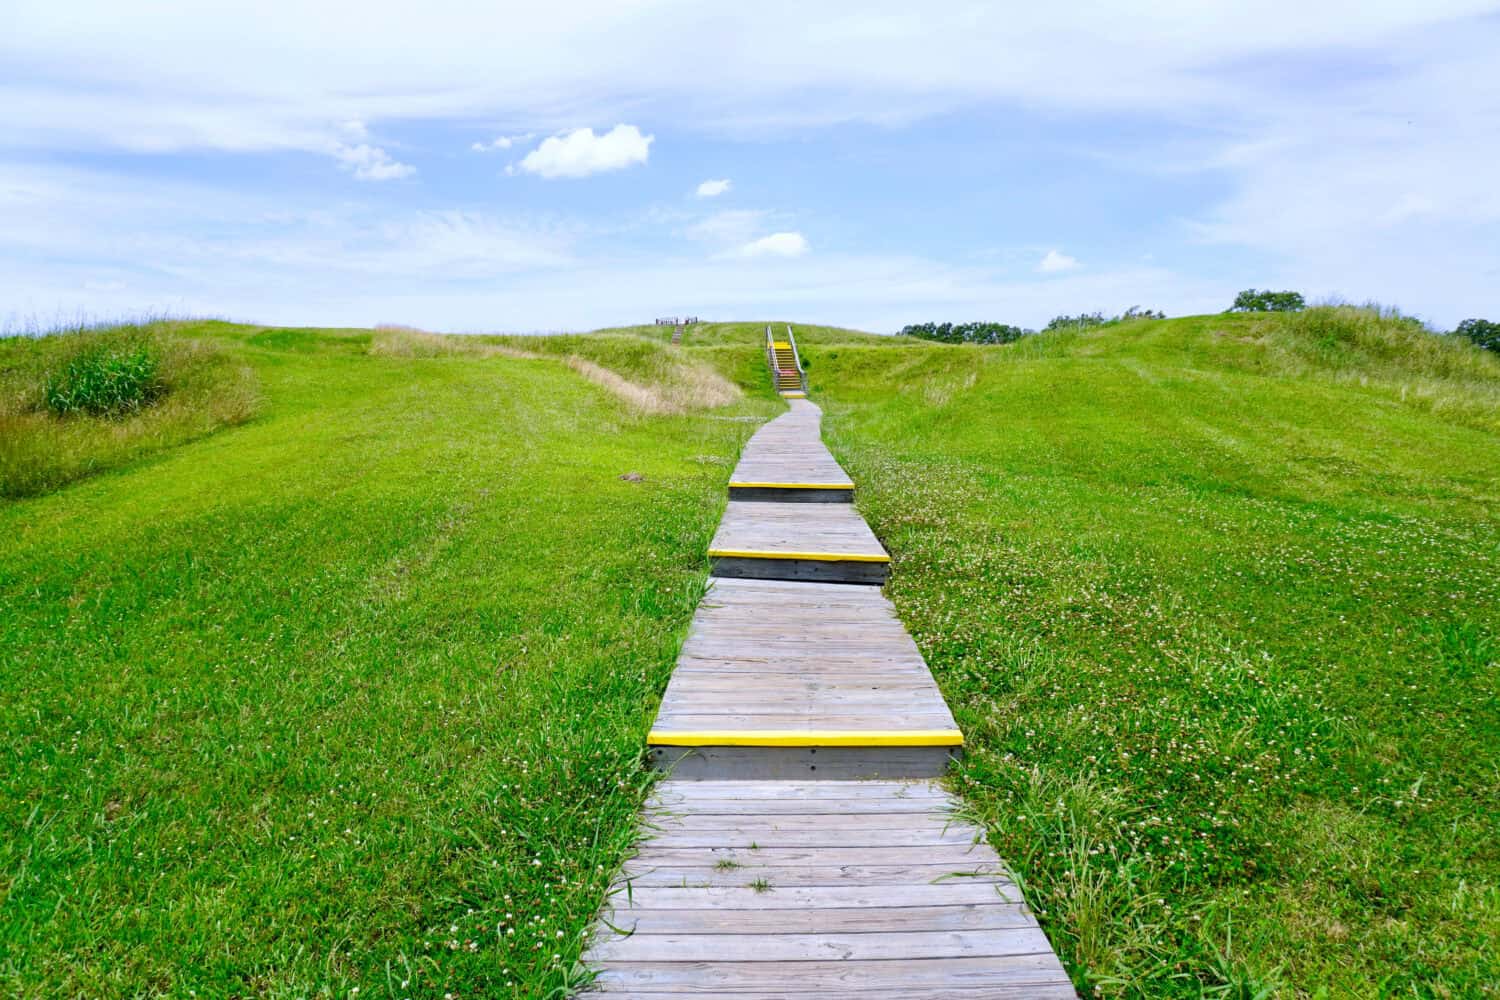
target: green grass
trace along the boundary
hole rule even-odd
[[[260,400],[253,373],[245,364],[227,355],[213,339],[188,334],[213,327],[161,321],[145,325],[76,330],[49,336],[0,337],[0,497],[31,496],[250,419]]]
[[[814,397],[827,408],[826,435],[859,486],[859,506],[895,557],[889,593],[927,656],[968,738],[968,755],[954,782],[1026,889],[1082,992],[1108,996],[1461,997],[1500,991],[1500,778],[1500,360],[1367,310],[1319,310],[1297,317],[1198,317],[1038,338],[996,349],[910,343],[898,351],[849,343],[811,346]]]
[[[649,417],[555,360],[457,352],[417,358],[373,354],[369,331],[273,330],[198,323],[180,331],[254,371],[265,401],[257,419],[132,461],[47,495],[0,505],[0,994],[20,996],[352,996],[549,996],[571,979],[587,925],[628,842],[643,790],[642,739],[705,577],[705,551],[738,447],[773,405],[763,394],[718,411]]]
[[[671,329],[628,328],[569,338],[441,338],[415,332],[270,329],[197,322],[162,332],[259,384],[257,416],[98,451],[101,424],[72,423],[93,476],[0,509],[0,992],[30,996],[547,996],[578,980],[583,936],[630,838],[645,785],[640,745],[705,577],[705,554],[738,447],[775,409],[759,352],[764,324],[703,324],[675,351],[660,350]],[[889,592],[927,655],[970,741],[955,784],[1013,868],[1086,996],[1470,997],[1500,990],[1494,943],[1500,935],[1500,697],[1500,362],[1374,311],[1316,310],[1293,317],[1200,317],[1038,337],[999,348],[952,347],[828,328],[796,327],[832,446],[859,483],[860,505],[897,560]],[[60,347],[0,344],[0,372],[33,393]]]

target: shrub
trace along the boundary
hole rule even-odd
[[[44,391],[44,402],[47,409],[58,415],[84,413],[95,416],[117,416],[138,411],[158,399],[166,390],[160,374],[160,359],[154,347],[147,339],[127,335],[124,339],[109,338],[87,342],[47,379]]]
[[[1283,291],[1259,290],[1252,288],[1238,293],[1230,311],[1249,312],[1293,312],[1303,310],[1306,304],[1303,295],[1294,291]]]
[[[213,333],[212,323],[156,322],[109,327],[83,327],[0,339],[0,498],[40,495],[78,479],[248,420],[257,411],[259,399],[254,372],[213,338],[198,339],[192,333]]]
[[[1454,333],[1469,340],[1477,346],[1490,351],[1500,353],[1500,323],[1483,319],[1471,318],[1460,323]]]

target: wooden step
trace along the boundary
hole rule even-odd
[[[681,778],[822,779],[937,777],[962,747],[962,737],[919,651],[879,589],[856,585],[716,578],[699,607],[647,741],[652,765]]]
[[[710,547],[711,571],[715,576],[871,584],[884,584],[889,568],[889,557],[869,527],[850,504],[788,504],[771,502],[730,500]]]
[[[1077,996],[1009,872],[984,840],[983,831],[955,815],[957,803],[933,782],[668,781],[658,785],[646,809],[647,832],[610,896],[583,960],[600,973],[585,992],[642,997],[731,996],[745,998],[847,996],[1064,998]],[[802,803],[822,807],[813,815],[791,813]]]

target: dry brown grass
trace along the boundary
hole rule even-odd
[[[682,351],[645,338],[621,335],[506,337],[433,334],[410,326],[383,324],[376,327],[369,353],[388,357],[422,359],[454,356],[526,359],[555,359],[604,389],[641,414],[679,414],[724,406],[742,397],[740,388],[709,366],[686,356]]]
[[[705,366],[682,362],[668,362],[653,373],[659,377],[652,382],[645,384],[632,381],[612,370],[578,355],[568,355],[566,363],[580,374],[604,388],[638,411],[653,414],[677,414],[725,405],[739,399],[742,393],[737,386]]]
[[[565,359],[568,366],[596,384],[604,388],[635,409],[648,413],[661,413],[680,412],[679,408],[673,407],[661,393],[654,388],[632,382],[615,372],[582,357],[571,355]]]

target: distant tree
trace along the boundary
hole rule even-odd
[[[1299,311],[1305,308],[1305,300],[1300,293],[1292,291],[1283,291],[1259,290],[1252,288],[1238,293],[1230,311],[1253,312],[1284,312]]]
[[[1166,318],[1165,313],[1159,310],[1143,309],[1138,306],[1132,306],[1116,319],[1123,321],[1138,319],[1145,319],[1158,320]]]
[[[1500,323],[1478,318],[1470,318],[1460,323],[1454,331],[1454,333],[1469,340],[1481,348],[1500,353]]]
[[[946,323],[931,323],[911,324],[901,329],[899,334],[948,343],[1001,344],[1014,342],[1031,331],[1007,324],[979,322],[956,324]]]
[[[1063,330],[1082,330],[1104,325],[1110,321],[1100,312],[1075,315],[1060,315],[1055,317],[1043,328],[1043,332],[1055,332]]]

